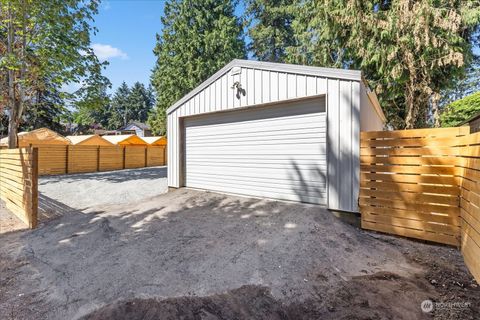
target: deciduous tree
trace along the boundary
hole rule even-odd
[[[92,94],[89,89],[100,82],[109,83],[101,74],[102,64],[99,62],[90,46],[90,33],[96,31],[90,24],[98,7],[98,0],[71,0],[67,1],[49,0],[0,0],[0,88],[1,100],[6,102],[9,119],[9,148],[17,147],[17,133],[22,117],[35,100],[39,92],[43,92],[47,88],[45,78],[55,86],[82,81],[85,86],[75,94],[80,95]]]

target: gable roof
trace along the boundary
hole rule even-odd
[[[282,63],[264,62],[249,60],[234,59],[201,84],[198,86],[167,109],[167,114],[172,112],[198,93],[204,89],[231,69],[235,67],[240,67],[283,72],[323,77],[358,81],[362,81],[362,72],[358,70],[353,70],[334,68],[329,68],[308,66]]]
[[[117,145],[147,145],[147,143],[139,137],[137,135],[132,134],[128,135],[106,135],[102,137],[111,143]]]
[[[28,146],[31,144],[36,145],[40,144],[59,145],[69,145],[71,141],[54,131],[47,128],[40,128],[38,129],[26,132],[22,132],[18,134],[18,143],[19,147],[23,147]],[[8,137],[0,139],[0,145],[4,145],[8,144]]]
[[[156,137],[142,137],[142,138],[147,144],[152,145],[156,145],[160,146],[163,145],[167,145],[167,140],[165,136],[158,136]]]
[[[66,138],[71,141],[72,145],[103,145],[101,146],[109,145],[113,145],[112,143],[96,134],[90,134],[92,135],[87,135],[67,136]]]
[[[148,130],[151,128],[146,124],[141,122],[133,121],[124,126],[120,129],[118,130],[124,130],[130,126],[135,126],[143,130]]]

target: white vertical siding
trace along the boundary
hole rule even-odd
[[[241,67],[241,73],[233,76],[227,71],[206,87],[173,111],[168,114],[168,132],[169,142],[168,155],[169,159],[168,176],[168,185],[172,187],[181,187],[181,139],[180,117],[189,116],[238,108],[326,94],[327,102],[328,187],[328,206],[332,209],[351,211],[357,211],[358,181],[358,175],[359,133],[367,114],[363,111],[366,101],[363,95],[363,84],[359,81],[284,72],[277,70],[263,70],[250,67]],[[246,94],[236,98],[236,90],[231,88],[235,81],[239,81]]]

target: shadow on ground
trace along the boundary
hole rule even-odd
[[[49,205],[59,213],[57,218],[42,224],[37,230],[12,233],[1,237],[0,258],[0,318],[45,319],[74,319],[87,316],[105,319],[133,319],[176,318],[183,315],[187,319],[220,319],[230,318],[251,319],[250,315],[258,314],[257,319],[275,319],[275,315],[287,315],[287,319],[317,318],[332,319],[369,319],[374,318],[425,319],[418,305],[427,298],[436,301],[470,301],[472,306],[447,316],[466,318],[478,314],[479,292],[456,250],[365,232],[336,219],[323,207],[236,197],[189,190],[178,190],[136,204],[98,207],[95,212],[87,213],[53,202]]]

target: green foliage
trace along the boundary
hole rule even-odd
[[[154,134],[164,134],[166,130],[165,123],[165,110],[176,101],[233,59],[245,57],[245,48],[241,22],[234,14],[235,3],[231,0],[206,0],[202,1],[188,0],[170,0],[165,3],[164,15],[161,19],[163,27],[161,35],[157,35],[157,43],[154,50],[157,60],[151,79],[154,88],[157,94],[156,110],[150,113],[148,122]]]
[[[29,131],[40,128],[45,127],[60,133],[64,133],[65,129],[63,124],[70,115],[70,111],[66,107],[62,94],[58,88],[52,85],[37,92],[37,96],[27,112],[24,115],[20,124],[21,131]]]
[[[284,62],[286,55],[286,48],[293,46],[295,42],[294,33],[292,26],[294,15],[295,7],[293,6],[294,0],[247,0],[246,17],[247,15],[249,25],[248,34],[251,40],[248,48],[259,61]]]
[[[442,109],[446,106],[455,101],[463,98],[474,93],[475,92],[480,91],[480,56],[475,56],[475,62],[470,65],[466,70],[465,75],[461,77],[458,81],[453,82],[449,88],[445,89],[442,93],[442,98],[440,102],[440,105]]]
[[[117,89],[111,98],[106,92],[106,86],[96,95],[100,98],[96,102],[88,101],[82,101],[76,104],[77,109],[74,115],[74,122],[80,126],[83,131],[87,131],[94,126],[100,124],[102,128],[109,130],[115,130],[133,121],[146,122],[150,111],[154,107],[155,99],[151,87],[146,88],[143,84],[136,82],[130,89],[124,81]]]
[[[127,123],[134,120],[144,123],[147,121],[149,113],[151,109],[155,104],[155,100],[153,92],[151,87],[146,88],[143,84],[139,82],[135,82],[131,88],[130,93],[128,97],[128,111],[129,119],[127,119]]]
[[[430,114],[437,120],[440,91],[450,87],[459,78],[463,76],[472,59],[472,40],[480,21],[480,1],[425,0],[413,1],[404,0],[392,1],[368,0],[364,1],[310,0],[298,0],[295,19],[292,25],[295,31],[296,44],[288,49],[287,61],[302,64],[361,69],[379,97],[382,106],[393,128],[409,128],[427,126]]]
[[[7,103],[10,116],[9,135],[14,137],[21,122],[24,111],[28,111],[35,103],[35,99],[39,92],[43,92],[51,85],[57,87],[74,82],[83,82],[83,88],[70,97],[93,99],[98,84],[108,85],[108,80],[100,74],[105,64],[99,62],[90,46],[90,33],[96,31],[90,24],[93,20],[93,15],[97,13],[99,0],[75,0],[63,1],[41,0],[0,0],[0,99]]]
[[[440,117],[441,119],[442,127],[453,127],[458,125],[479,113],[480,113],[480,91],[479,91],[464,98],[453,102],[446,106]]]

